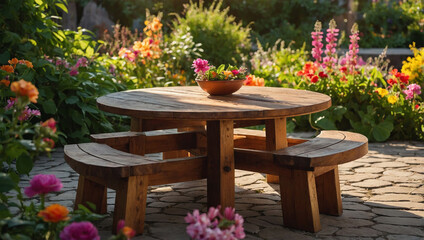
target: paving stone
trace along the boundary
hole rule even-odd
[[[401,162],[394,161],[392,162],[384,162],[372,164],[372,167],[381,168],[397,168],[408,167],[409,165],[405,163]]]
[[[154,223],[149,226],[149,230],[150,230],[152,236],[158,239],[168,240],[169,239],[189,239],[189,237],[187,233],[186,232],[186,224],[182,224],[162,223]]]
[[[412,175],[415,174],[406,170],[387,170],[383,172],[383,175],[395,176],[400,177],[407,177]]]
[[[153,222],[170,223],[185,223],[184,216],[169,215],[161,213],[154,213],[152,214],[146,214],[146,216],[145,221],[149,222]]]
[[[415,165],[416,164],[424,164],[424,157],[400,157],[402,158],[398,158],[397,161],[403,162],[409,164]]]
[[[261,227],[275,227],[275,225],[270,223],[267,221],[262,220],[255,217],[249,217],[251,218],[246,218],[244,219],[246,223],[247,222]]]
[[[365,205],[353,202],[343,202],[343,209],[350,210],[359,210],[366,211],[370,210],[370,207],[366,206]]]
[[[394,225],[384,224],[377,224],[371,227],[373,228],[380,231],[389,233],[405,235],[411,235],[424,237],[424,231],[416,227],[411,227]]]
[[[340,180],[346,180],[346,181],[351,183],[358,182],[368,179],[374,179],[380,176],[377,174],[366,174],[356,173],[358,174],[348,175],[344,175],[340,176]]]
[[[163,202],[153,202],[147,205],[150,207],[164,208],[169,207],[175,205],[175,203]]]
[[[424,226],[424,219],[422,218],[415,218],[395,217],[391,217],[382,216],[374,218],[374,221],[378,223],[382,223],[395,225],[414,226]]]
[[[272,200],[260,198],[240,198],[242,199],[237,199],[237,202],[242,203],[261,204],[277,204],[277,202]]]
[[[412,188],[396,186],[391,186],[387,187],[374,189],[372,191],[373,194],[379,194],[396,193],[407,193],[407,194],[411,193],[416,189]]]
[[[259,226],[257,226],[257,225],[245,222],[243,225],[245,232],[246,233],[253,233],[255,234],[259,232],[260,230]]]
[[[382,234],[381,232],[371,228],[367,227],[352,228],[350,227],[344,227],[335,233],[335,234],[340,236],[355,237],[376,237]]]
[[[305,235],[298,233],[293,232],[285,228],[267,227],[259,232],[259,236],[264,239],[287,240],[294,240],[292,239],[301,240],[313,240],[314,238],[315,237]]]
[[[406,210],[392,209],[376,208],[372,208],[372,212],[377,214],[380,215],[388,216],[393,217],[397,217],[416,218],[420,218],[424,217],[424,211],[412,211]]]
[[[258,176],[252,175],[246,175],[248,176],[244,176],[236,179],[235,181],[236,185],[240,186],[249,185],[254,183],[258,181],[259,181],[257,177]]]
[[[419,173],[424,173],[424,167],[422,166],[418,166],[410,168],[410,172],[411,171]]]
[[[388,186],[392,185],[392,183],[387,181],[378,180],[374,179],[368,179],[361,182],[353,183],[351,184],[354,186],[368,188],[376,188]]]
[[[363,219],[371,220],[377,215],[371,212],[361,211],[356,210],[354,211],[348,210],[344,210],[343,212],[343,216],[348,218],[352,218]]]
[[[386,194],[382,195],[379,195],[373,196],[368,200],[371,201],[389,202],[398,201],[403,201],[420,202],[424,200],[424,198],[423,197],[418,195],[402,194]]]
[[[384,172],[384,168],[370,167],[364,167],[355,169],[353,170],[357,173],[374,173],[376,174]]]
[[[373,222],[368,220],[362,219],[357,219],[349,218],[343,215],[339,217],[329,216],[325,215],[321,215],[321,221],[323,225],[327,225],[335,227],[345,228],[352,227],[360,227],[373,225]]]
[[[251,217],[260,216],[260,213],[256,211],[248,210],[237,210],[237,213],[244,217]]]
[[[375,207],[386,208],[405,209],[420,210],[424,210],[424,203],[410,202],[380,202],[374,201],[376,202],[367,201],[369,202],[364,202],[364,204],[370,206]]]
[[[339,228],[331,226],[323,225],[322,226],[322,230],[315,234],[318,236],[321,236],[332,235],[339,230]]]
[[[194,200],[192,197],[182,196],[166,196],[168,197],[164,197],[160,198],[160,201],[165,202],[181,203],[182,202],[190,202]]]
[[[263,212],[263,215],[268,216],[282,216],[282,212],[280,208],[279,210],[267,210]]]
[[[421,240],[424,238],[415,236],[408,235],[387,235],[387,240]]]
[[[169,186],[164,186],[166,187],[161,187],[154,189],[153,188],[150,192],[156,193],[156,192],[160,193],[162,192],[166,192],[175,191]]]

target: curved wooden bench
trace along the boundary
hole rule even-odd
[[[279,176],[280,191],[284,223],[286,226],[308,231],[313,232],[318,232],[321,228],[319,214],[342,215],[342,206],[338,170],[338,164],[345,163],[359,158],[367,154],[368,150],[368,139],[361,134],[342,131],[322,131],[320,135],[311,140],[288,147],[280,150],[272,151],[258,150],[235,148],[235,167],[239,169],[271,174]]]
[[[151,185],[158,185],[177,182],[196,180],[206,178],[207,164],[207,160],[206,156],[200,156],[166,160],[154,159],[147,157],[121,151],[113,148],[105,144],[93,143],[85,143],[81,144],[67,145],[64,148],[65,160],[76,172],[80,174],[75,204],[75,208],[80,204],[91,202],[95,204],[98,212],[105,213],[107,200],[107,187],[116,190],[116,196],[113,220],[113,230],[116,229],[117,222],[122,219],[139,234],[143,232],[146,205],[147,187]]]

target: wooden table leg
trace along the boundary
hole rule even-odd
[[[287,140],[286,125],[286,118],[279,118],[275,119],[270,119],[265,121],[266,137],[266,150],[268,151],[272,151],[284,148],[288,146]],[[279,177],[275,175],[273,175],[267,174],[266,178],[268,183],[279,183]]]
[[[216,207],[221,204],[221,209],[225,209],[225,207],[234,207],[235,195],[235,182],[234,159],[234,152],[233,145],[234,147],[233,132],[233,120],[219,120],[215,121],[207,121],[207,136],[208,168],[207,191],[208,207]]]

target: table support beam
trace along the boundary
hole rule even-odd
[[[207,198],[209,207],[216,207],[221,204],[221,209],[225,209],[225,207],[234,207],[235,195],[235,182],[234,159],[234,152],[233,145],[234,147],[233,132],[233,120],[220,120],[216,121],[207,121],[207,140],[208,162]]]
[[[288,146],[287,138],[286,125],[286,118],[277,118],[275,119],[270,119],[265,121],[266,137],[266,150],[268,151],[272,151],[280,149],[285,148]],[[273,175],[267,174],[266,178],[268,183],[279,183],[279,177],[275,175]]]

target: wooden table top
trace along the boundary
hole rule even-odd
[[[260,87],[244,86],[238,91],[232,95],[220,96],[211,96],[207,93],[197,86],[186,86],[182,87],[166,87],[139,89],[113,93],[103,96],[97,99],[98,108],[104,111],[117,114],[146,119],[163,119],[174,120],[178,119],[209,120],[218,120],[231,119],[235,120],[252,119],[262,119],[302,115],[321,111],[331,107],[331,98],[324,94],[303,90],[275,87]]]

